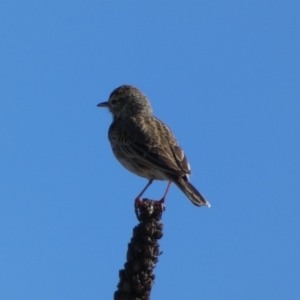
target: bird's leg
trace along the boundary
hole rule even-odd
[[[170,181],[169,181],[166,189],[164,195],[160,201],[159,202],[163,204],[164,204],[166,196],[169,190],[170,186],[172,182]]]
[[[137,197],[136,196],[135,203],[136,203],[140,201],[141,201],[140,198],[151,184],[152,184],[153,180],[154,179],[151,179],[140,193]]]
[[[140,198],[151,184],[152,184],[153,180],[154,179],[151,179],[140,193],[136,198],[134,203],[135,209],[135,213],[138,219],[139,219],[138,209],[138,205],[141,204],[143,204],[143,202]]]

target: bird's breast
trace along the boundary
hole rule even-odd
[[[117,159],[122,165],[125,168],[129,171],[141,177],[146,178],[149,180],[151,179],[156,180],[168,180],[167,176],[157,168],[150,167],[141,163],[142,162],[137,162],[137,160],[133,158],[129,158],[125,156],[122,155],[117,149],[112,146],[112,149],[114,154]]]

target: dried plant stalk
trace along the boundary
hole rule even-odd
[[[118,290],[114,293],[114,300],[150,300],[150,295],[152,287],[154,283],[155,276],[153,272],[157,262],[158,262],[158,256],[162,254],[159,250],[158,240],[163,237],[163,224],[160,222],[162,214],[165,209],[161,202],[145,199],[142,201],[137,202],[136,213],[139,223],[133,230],[133,235],[129,244],[128,243],[127,261],[124,265],[124,269],[119,272],[120,281],[117,286]]]

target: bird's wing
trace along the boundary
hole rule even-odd
[[[118,128],[119,133],[116,135],[124,137],[118,140],[117,146],[123,154],[128,156],[128,158],[133,159],[138,163],[144,165],[157,168],[174,176],[183,176],[191,173],[188,161],[183,151],[176,140],[171,131],[163,122],[153,117],[149,118],[135,117]]]

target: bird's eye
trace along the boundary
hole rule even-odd
[[[114,98],[111,102],[113,106],[116,102],[116,101]]]

